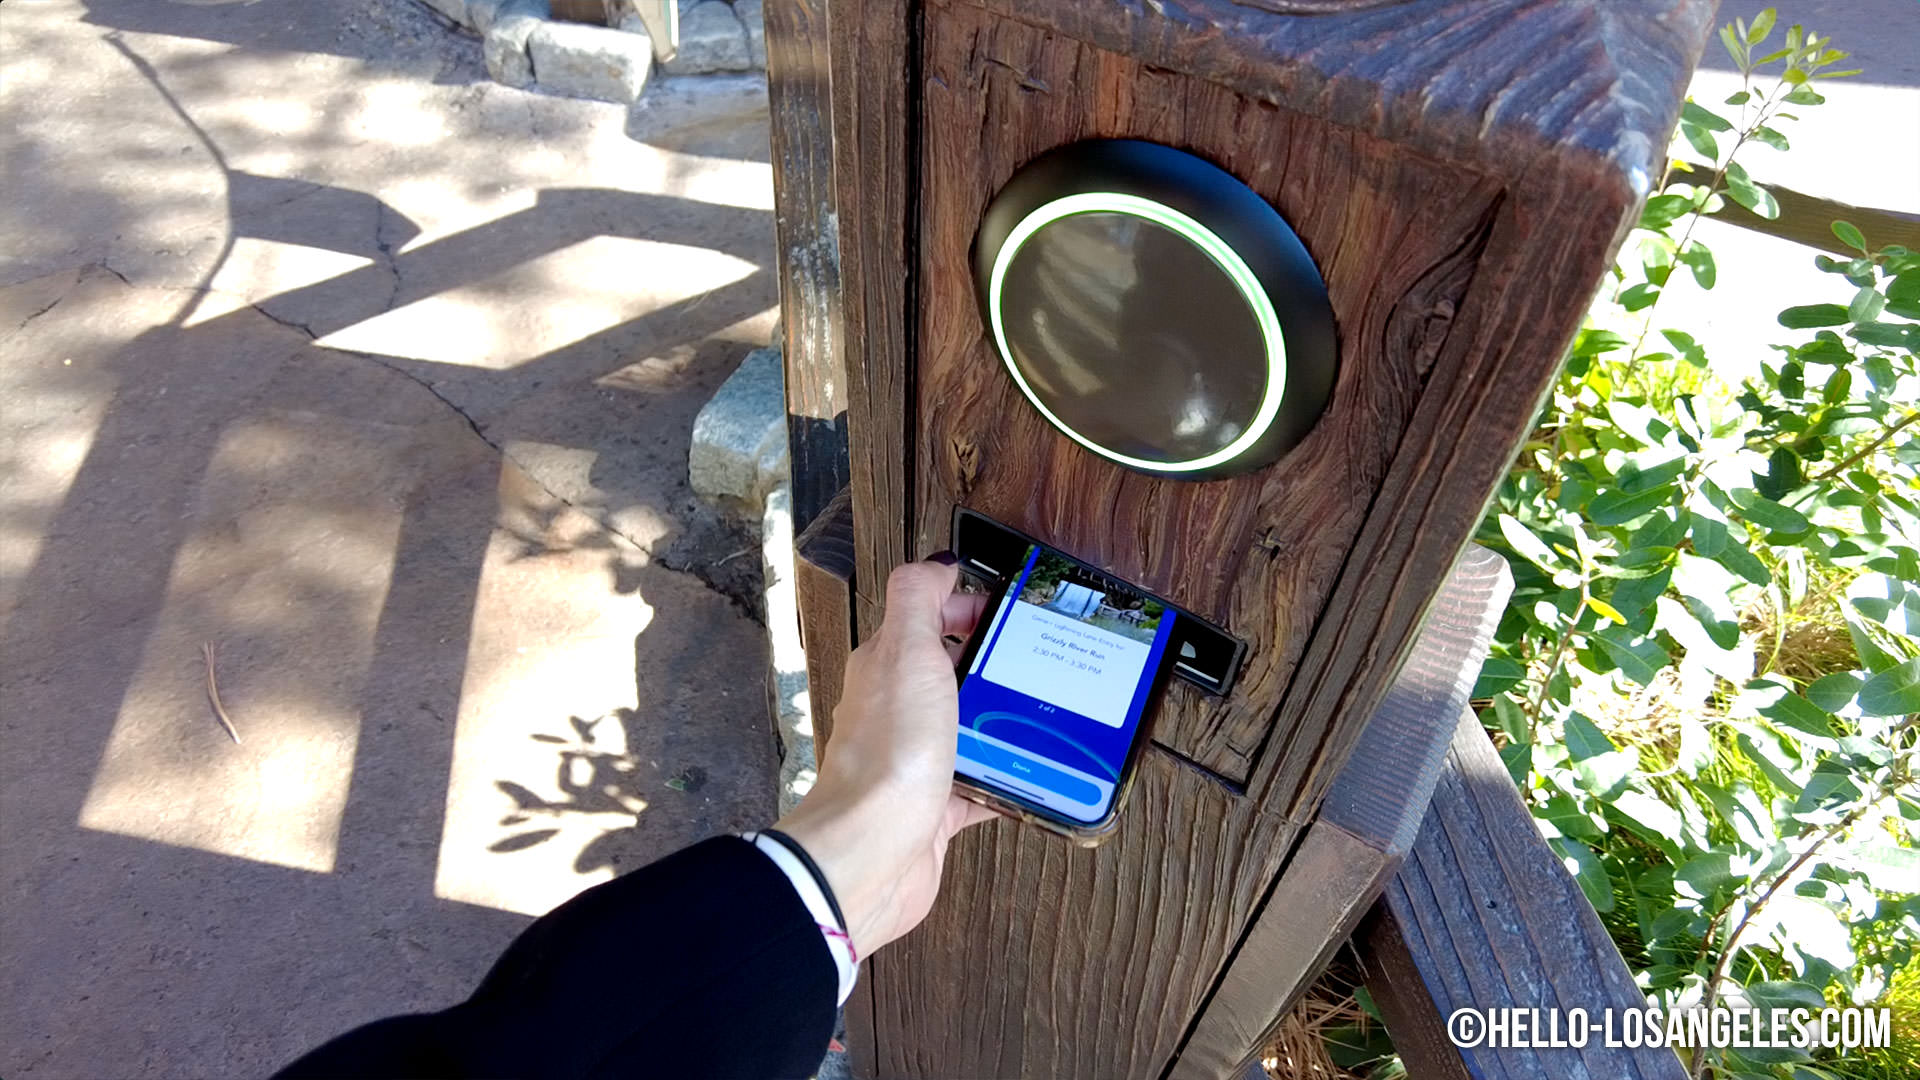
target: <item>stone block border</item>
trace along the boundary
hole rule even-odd
[[[630,105],[640,98],[653,68],[670,75],[697,75],[762,71],[766,67],[762,0],[663,0],[677,9],[664,9],[660,0],[614,0],[615,25],[604,26],[553,20],[549,0],[402,0],[423,3],[453,23],[481,36],[488,74],[503,85]],[[661,36],[649,32],[641,11],[658,12],[652,20]]]

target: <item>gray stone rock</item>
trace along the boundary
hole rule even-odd
[[[786,480],[788,457],[784,387],[780,349],[771,347],[753,350],[698,414],[693,427],[689,456],[689,477],[696,494],[724,505],[746,504],[757,507],[770,491]]]
[[[483,36],[483,54],[490,77],[502,84],[518,88],[530,88],[534,81],[534,70],[527,51],[527,42],[532,33],[544,24],[546,5],[542,0],[506,0],[495,13],[494,20]]]
[[[610,24],[629,31],[636,24],[644,29],[652,39],[655,62],[663,64],[675,55],[679,33],[679,5],[673,0],[614,0]]]
[[[546,0],[466,0],[466,24],[477,33],[485,35],[501,17],[512,14],[521,14],[543,19],[550,18],[550,3]]]
[[[762,0],[736,0],[733,6],[735,13],[742,23],[748,36],[750,60],[755,69],[766,69],[766,54],[763,6]]]
[[[681,10],[678,47],[674,59],[663,66],[665,72],[676,75],[747,71],[754,67],[746,29],[732,7],[721,0],[706,0],[696,6]]]
[[[697,79],[657,79],[645,96],[630,109],[626,129],[628,136],[636,141],[676,149],[691,145],[688,134],[718,135],[723,142],[728,140],[727,132],[739,132],[743,141],[749,138],[765,148],[768,101],[766,78],[758,75],[714,75]]]
[[[457,24],[464,25],[470,25],[467,12],[468,0],[422,0],[426,5]]]
[[[594,25],[551,21],[542,23],[528,38],[527,47],[538,87],[545,91],[629,105],[643,92],[652,62],[652,44],[647,34]]]

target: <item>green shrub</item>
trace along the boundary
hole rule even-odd
[[[1781,128],[1824,100],[1814,88],[1846,54],[1795,25],[1772,49],[1772,10],[1720,34],[1746,82],[1718,111],[1687,102],[1677,140],[1705,161],[1673,169],[1647,204],[1520,460],[1498,493],[1478,538],[1509,555],[1517,586],[1477,689],[1484,719],[1545,834],[1600,912],[1653,1003],[1860,1004],[1889,999],[1889,986],[1914,962],[1920,927],[1920,795],[1914,773],[1920,743],[1920,549],[1920,256],[1899,247],[1874,248],[1851,223],[1833,222],[1833,233],[1856,254],[1814,261],[1834,277],[1834,295],[1779,313],[1779,343],[1766,358],[1711,357],[1692,333],[1653,327],[1662,296],[1684,276],[1708,290],[1717,282],[1713,255],[1693,233],[1729,199],[1767,218],[1779,212],[1735,157],[1757,144],[1787,150]],[[1817,1060],[1786,1050],[1689,1056],[1693,1073],[1742,1077],[1911,1076],[1913,1047],[1875,1056]]]

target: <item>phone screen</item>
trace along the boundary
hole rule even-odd
[[[1097,824],[1107,815],[1154,688],[1178,614],[1154,600],[1056,553],[1032,544],[984,628],[974,638],[959,691],[960,730],[956,771],[979,785],[1016,796],[1021,801],[1076,823]]]

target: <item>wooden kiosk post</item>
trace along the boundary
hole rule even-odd
[[[799,580],[816,715],[826,730],[845,649],[879,624],[881,588],[892,565],[946,546],[952,507],[971,507],[1171,599],[1244,639],[1248,657],[1227,697],[1171,685],[1117,834],[1092,851],[1008,822],[982,827],[953,845],[941,905],[920,930],[867,963],[847,1020],[858,1069],[872,1076],[1135,1077],[1222,1075],[1249,1053],[1277,1004],[1259,985],[1302,985],[1332,945],[1288,940],[1288,912],[1268,907],[1314,896],[1303,841],[1529,427],[1614,248],[1657,178],[1687,78],[1709,32],[1711,0],[766,0],[784,325],[803,552]],[[994,351],[975,297],[968,253],[985,207],[1019,167],[1052,148],[1094,137],[1139,139],[1183,149],[1226,169],[1280,212],[1323,275],[1338,334],[1338,379],[1319,423],[1275,465],[1202,483],[1127,470],[1062,436],[1023,397]],[[1363,782],[1394,796],[1392,772],[1371,768]],[[1432,730],[1443,752],[1458,707]]]

